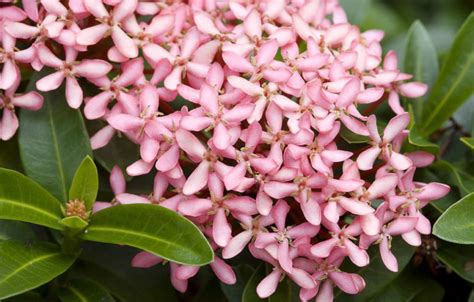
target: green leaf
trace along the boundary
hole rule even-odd
[[[437,129],[474,93],[474,85],[471,84],[474,82],[474,43],[471,41],[474,34],[474,13],[471,13],[459,31],[456,36],[449,54],[443,65],[442,69],[428,101],[424,107],[423,114],[423,118],[420,125],[422,135],[429,135]]]
[[[409,108],[410,120],[408,140],[409,144],[415,147],[415,150],[423,150],[431,153],[436,155],[439,151],[439,146],[436,144],[431,142],[427,139],[422,136],[419,132],[419,127],[417,127],[416,123],[415,110],[412,104],[409,104],[408,107]],[[410,149],[406,151],[411,151]]]
[[[94,162],[90,156],[86,156],[78,168],[74,176],[73,181],[69,193],[69,200],[73,200],[77,199],[85,202],[86,208],[87,210],[91,210],[93,204],[96,200],[99,184],[98,176],[98,172]]]
[[[30,290],[48,282],[57,276],[65,272],[73,263],[75,258],[61,253],[60,248],[50,243],[42,242],[27,244],[16,241],[2,241],[0,244],[0,299],[7,298]]]
[[[245,264],[241,264],[233,268],[236,275],[237,280],[235,284],[229,285],[223,284],[225,283],[220,282],[222,290],[226,297],[229,302],[241,302],[243,293],[245,286],[255,270],[249,265]]]
[[[61,206],[60,202],[38,184],[25,176],[15,171],[0,168],[0,219],[17,220],[38,224],[59,230],[64,229],[60,222],[62,218]]]
[[[72,276],[84,277],[98,283],[108,290],[116,299],[125,302],[133,301],[146,302],[166,301],[167,302],[177,302],[176,293],[170,282],[169,265],[157,265],[146,269],[131,267],[130,261],[137,253],[137,249],[126,246],[107,244],[92,242],[84,242],[81,256],[81,260],[70,272]]]
[[[347,15],[348,19],[352,23],[360,25],[364,20],[370,7],[372,1],[370,0],[361,0],[357,1],[349,0],[341,0],[340,3],[341,5],[344,9]]]
[[[153,301],[150,299],[145,299],[142,295],[147,293],[142,292],[131,284],[131,278],[123,277],[103,267],[90,262],[86,262],[79,266],[74,267],[71,273],[74,277],[85,278],[90,280],[98,284],[109,292],[119,300],[124,302],[136,300],[139,301]]]
[[[357,268],[351,264],[352,269],[347,268],[343,268],[343,271],[355,272],[363,277],[366,283],[366,288],[360,293],[356,295],[348,295],[341,292],[341,293],[336,296],[336,301],[367,301],[379,295],[398,277],[400,273],[409,262],[414,252],[414,248],[408,245],[399,238],[395,238],[392,242],[392,251],[398,260],[399,272],[395,273],[388,270],[383,263],[380,257],[378,246],[374,246],[369,249],[369,252],[371,261],[368,266],[361,268]]]
[[[468,302],[474,302],[474,290],[472,290],[468,300]]]
[[[370,140],[370,138],[356,134],[349,130],[345,127],[342,127],[340,133],[341,137],[348,143],[351,144],[368,143]]]
[[[76,279],[76,278],[68,281],[66,286],[61,288],[58,292],[58,296],[62,302],[114,302],[115,300],[106,289],[97,283],[90,280],[84,279]]]
[[[268,302],[286,302],[299,301],[298,296],[298,294],[295,295],[295,293],[293,289],[294,285],[292,281],[287,277],[285,277],[279,284],[275,293],[268,298]]]
[[[20,115],[20,126],[19,135],[20,153],[26,174],[44,187],[62,202],[66,202],[68,197],[68,191],[71,185],[74,174],[81,161],[88,155],[92,155],[89,139],[80,111],[69,108],[65,99],[63,87],[44,94],[45,101],[41,110],[37,111],[21,110]],[[41,73],[35,75],[29,83],[32,89],[35,82],[45,74]]]
[[[442,241],[444,242],[439,242],[439,246],[436,252],[436,256],[438,259],[464,279],[474,284],[474,246],[470,245],[461,245],[449,243]]]
[[[20,156],[19,158],[18,141],[17,136],[14,136],[11,140],[5,141],[0,140],[0,167],[11,169],[22,172],[22,166]]]
[[[139,149],[136,144],[132,143],[128,138],[120,133],[117,133],[106,146],[93,151],[94,157],[98,164],[110,172],[116,164],[123,170],[140,158]],[[95,120],[97,121],[87,121],[87,128],[91,136],[101,129],[107,126],[106,122]],[[128,181],[132,178],[127,175],[125,175]]]
[[[43,302],[47,301],[46,299],[42,297],[39,293],[33,292],[29,291],[31,292],[26,292],[22,294],[3,300],[3,302]]]
[[[163,258],[174,262],[191,265],[202,265],[210,263],[213,258],[213,252],[208,242],[198,228],[189,220],[170,210],[160,206],[148,204],[132,204],[128,205],[119,205],[102,210],[92,215],[87,229],[81,237],[87,240],[133,246],[155,254]]]
[[[474,244],[474,223],[473,219],[474,207],[474,193],[471,193],[460,200],[443,213],[436,222],[433,229],[433,234],[442,239],[451,242],[462,244]]]
[[[253,302],[268,301],[268,299],[260,299],[257,294],[256,289],[258,285],[265,277],[265,265],[260,265],[255,271],[250,278],[247,283],[244,289],[242,296],[242,302]]]
[[[82,230],[86,228],[88,224],[88,223],[81,218],[77,216],[71,216],[69,217],[64,218],[61,220],[61,224],[65,226],[66,228],[74,230]]]
[[[35,239],[35,235],[31,226],[26,223],[18,221],[4,220],[0,220],[0,240],[16,240],[29,241]]]
[[[421,22],[417,20],[413,23],[408,32],[405,48],[404,72],[414,75],[413,80],[425,83],[432,87],[436,79],[439,70],[437,53],[429,35]],[[414,108],[414,112],[417,120],[419,120],[423,106],[423,100],[427,98],[428,92],[424,97],[410,101]]]
[[[423,274],[414,269],[407,268],[392,282],[382,291],[377,295],[366,301],[375,302],[383,302],[387,301],[394,302],[413,302],[417,301],[421,302],[425,301],[436,302],[441,302],[444,294],[444,289],[428,275]]]
[[[472,150],[474,150],[474,137],[462,137],[460,140],[467,146]]]
[[[474,177],[451,163],[443,160],[439,160],[429,167],[434,170],[441,175],[445,176],[445,181],[458,187],[463,197],[464,196],[474,191]]]

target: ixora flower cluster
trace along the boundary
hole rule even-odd
[[[428,166],[435,157],[422,151],[402,154],[401,147],[408,133],[409,116],[400,104],[399,97],[418,98],[427,92],[426,84],[408,81],[412,77],[398,70],[396,54],[391,50],[383,57],[380,43],[384,32],[372,30],[361,33],[358,27],[350,24],[337,0],[314,0],[204,1],[72,0],[67,1],[49,0],[22,0],[22,7],[7,5],[0,8],[1,37],[2,41],[0,88],[4,90],[0,103],[3,113],[0,131],[2,140],[11,139],[18,127],[15,107],[36,110],[42,107],[43,97],[38,93],[15,94],[21,80],[20,65],[27,64],[37,71],[47,66],[55,71],[35,83],[39,91],[56,90],[65,82],[65,96],[70,107],[79,109],[84,101],[84,116],[90,120],[102,119],[108,124],[91,138],[93,149],[103,148],[119,132],[139,146],[141,158],[126,169],[130,177],[152,173],[155,177],[153,194],[145,197],[126,193],[124,176],[118,167],[111,172],[111,184],[116,197],[112,203],[96,203],[96,211],[115,204],[156,203],[180,213],[198,225],[217,253],[211,268],[222,282],[232,285],[237,279],[225,260],[235,257],[247,247],[253,256],[274,267],[256,288],[261,298],[272,296],[283,276],[290,277],[300,288],[300,300],[331,301],[334,286],[351,295],[364,290],[365,282],[359,275],[342,271],[340,265],[346,259],[361,267],[369,265],[368,247],[377,243],[383,261],[389,270],[398,271],[397,260],[390,248],[393,236],[401,236],[409,245],[420,246],[422,234],[430,234],[430,223],[420,210],[430,202],[447,194],[450,187],[437,183],[421,183],[413,180],[416,168]],[[176,290],[185,291],[189,280],[200,268],[171,263],[171,280]],[[341,131],[348,131],[367,138],[368,143],[351,152],[342,148]],[[143,252],[133,259],[132,266],[147,267],[163,261],[159,257]],[[377,106],[387,104],[394,114],[387,125],[382,125],[373,113]],[[80,84],[85,80],[100,88],[100,94],[84,97]]]

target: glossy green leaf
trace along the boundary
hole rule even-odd
[[[34,181],[15,171],[4,169],[0,169],[0,219],[16,220],[38,224],[59,230],[64,228],[59,222],[62,218],[61,205],[59,201]]]
[[[354,272],[362,276],[366,283],[366,288],[360,293],[356,295],[348,295],[340,292],[337,296],[335,301],[368,301],[384,292],[388,285],[400,275],[400,273],[409,262],[414,253],[414,249],[399,238],[395,238],[392,242],[392,251],[398,260],[399,272],[395,273],[388,270],[383,263],[380,257],[378,246],[374,246],[369,249],[370,259],[370,264],[367,266],[362,268],[358,268],[351,264],[343,268],[343,271]]]
[[[88,223],[81,218],[77,216],[71,216],[69,217],[64,218],[61,220],[61,224],[65,226],[66,228],[74,230],[81,230],[86,228],[88,224]]]
[[[2,299],[22,293],[46,283],[66,271],[73,263],[75,258],[61,253],[59,247],[49,243],[44,242],[30,243],[32,244],[15,241],[2,241],[0,244],[0,299]]]
[[[439,70],[437,53],[429,35],[423,25],[420,21],[415,21],[411,26],[408,32],[405,48],[405,52],[404,67],[403,71],[413,75],[413,80],[425,83],[431,88],[435,81]],[[418,99],[414,99],[409,101],[413,107],[416,118],[418,121],[421,114],[423,106],[423,100],[426,99],[429,94],[428,92],[426,95]]]
[[[26,174],[44,187],[62,202],[66,202],[68,198],[68,191],[71,185],[76,169],[85,157],[92,154],[88,135],[80,111],[69,108],[64,96],[64,86],[58,89],[44,94],[45,100],[41,110],[37,111],[21,110],[20,115],[20,126],[19,135],[20,153]],[[34,83],[45,74],[40,73],[32,78],[30,86]]]
[[[462,195],[463,196],[468,194],[474,191],[474,177],[462,169],[447,161],[439,160],[430,166],[430,168],[438,173],[443,176],[442,180],[458,187]]]
[[[443,213],[436,222],[433,229],[433,234],[442,239],[451,242],[462,244],[474,244],[474,222],[473,218],[474,208],[474,193],[471,193],[460,200]]]
[[[74,277],[85,278],[90,280],[100,285],[101,287],[106,288],[111,295],[119,300],[124,302],[136,300],[141,301],[152,301],[151,299],[147,299],[142,295],[148,293],[144,293],[131,284],[132,281],[130,276],[121,276],[101,266],[89,262],[85,262],[75,267],[71,272]]]
[[[422,136],[419,131],[419,128],[415,121],[416,120],[415,115],[415,110],[411,104],[409,106],[409,111],[411,118],[410,129],[408,137],[408,140],[410,144],[416,147],[416,149],[420,149],[429,152],[433,154],[437,154],[439,151],[439,146],[436,144],[431,142],[427,139]]]
[[[474,43],[471,41],[474,34],[474,13],[471,13],[459,31],[456,36],[448,57],[445,61],[439,76],[434,86],[430,97],[423,110],[423,118],[420,125],[422,135],[428,135],[437,129],[467,100],[474,92],[474,55]]]
[[[123,170],[140,158],[139,149],[136,144],[132,143],[128,138],[120,133],[117,133],[106,146],[93,151],[94,158],[98,164],[110,172],[116,164]],[[87,121],[87,128],[91,137],[102,128],[107,126],[106,122],[95,120],[97,121]],[[128,181],[132,178],[127,175],[125,175]]]
[[[448,267],[458,274],[462,278],[474,284],[474,246],[470,245],[462,245],[454,244],[442,241],[438,244],[439,246],[436,252],[436,257]]]
[[[265,277],[265,267],[264,265],[260,265],[254,272],[248,281],[244,289],[242,296],[242,302],[255,302],[268,301],[268,299],[260,299],[257,294],[256,289],[258,285]]]
[[[30,291],[7,299],[2,301],[5,302],[43,302],[48,301],[44,298],[38,293]]]
[[[296,292],[292,289],[296,286],[295,285],[288,277],[285,277],[279,284],[275,293],[268,298],[268,302],[295,302],[300,301],[298,297],[298,292]]]
[[[146,269],[140,268],[135,268],[130,265],[130,260],[137,254],[138,250],[132,247],[85,241],[82,245],[82,251],[81,258],[70,272],[72,276],[84,277],[98,283],[105,288],[118,300],[124,302],[134,301],[147,302],[165,301],[168,302],[177,302],[176,293],[170,282],[169,265],[157,265]]]
[[[93,281],[85,279],[78,279],[74,278],[76,279],[68,280],[67,285],[59,289],[58,294],[59,297],[62,302],[114,302],[115,300],[106,289],[97,283]]]
[[[22,166],[20,156],[19,158],[18,141],[17,136],[14,136],[11,140],[5,141],[0,140],[0,167],[5,168],[11,169],[22,172]]]
[[[26,223],[18,221],[6,220],[0,220],[0,240],[14,240],[29,241],[35,239],[35,235],[30,225]]]
[[[462,142],[472,150],[474,150],[474,137],[464,137],[460,139]]]
[[[372,0],[361,0],[357,1],[349,0],[341,0],[340,3],[341,5],[344,9],[350,22],[359,25],[363,22],[369,9],[371,5]]]
[[[345,127],[342,127],[340,133],[341,136],[347,143],[352,144],[367,143],[371,140],[367,136],[363,136],[356,134],[349,130]]]
[[[437,302],[441,302],[444,295],[444,289],[428,275],[423,274],[414,269],[407,268],[392,282],[382,291],[367,301],[374,302],[383,302],[387,301],[394,302],[420,302],[424,301]]]
[[[87,229],[82,237],[87,240],[133,246],[158,255],[163,258],[174,262],[192,265],[205,265],[213,260],[213,252],[208,242],[198,228],[189,220],[170,210],[160,206],[148,204],[129,204],[116,206],[102,210],[92,215]]]
[[[242,298],[243,292],[248,281],[253,274],[254,270],[250,265],[245,264],[241,264],[233,268],[237,279],[236,283],[231,285],[227,285],[221,282],[221,288],[226,297],[229,302],[241,302]]]
[[[93,204],[96,200],[99,184],[98,176],[98,172],[94,162],[91,157],[87,156],[82,162],[78,168],[74,176],[69,193],[69,200],[73,200],[77,199],[85,202],[86,208],[87,210],[91,210]]]

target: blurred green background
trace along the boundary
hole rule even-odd
[[[386,34],[384,41],[384,50],[393,49],[399,52],[403,50],[405,37],[409,27],[416,20],[420,20],[425,26],[430,34],[440,56],[442,56],[448,51],[455,34],[464,20],[474,8],[474,0],[339,0],[346,10],[350,21],[359,25],[362,30],[375,29],[375,28],[384,30]]]

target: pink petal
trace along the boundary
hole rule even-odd
[[[262,299],[268,298],[270,296],[275,292],[280,280],[281,276],[281,272],[278,270],[274,270],[260,282],[257,287],[257,292],[258,296]]]
[[[387,227],[386,232],[391,235],[394,236],[400,235],[404,233],[410,232],[412,230],[416,227],[418,221],[418,217],[402,216],[392,221]]]
[[[163,259],[155,255],[148,252],[139,252],[138,254],[133,257],[131,264],[132,267],[141,268],[148,268],[158,264],[162,262],[164,260]]]
[[[134,58],[138,56],[138,49],[134,42],[122,29],[117,26],[114,26],[112,30],[112,38],[116,47],[117,47],[121,54],[129,58]]]
[[[240,253],[246,246],[250,241],[253,235],[252,236],[252,231],[248,230],[240,233],[231,239],[222,251],[222,257],[225,259],[229,259],[234,257]]]
[[[338,244],[339,240],[336,238],[332,238],[327,240],[319,242],[311,247],[311,254],[315,256],[315,257],[324,258],[328,257],[333,249]]]
[[[38,110],[42,107],[44,100],[43,96],[36,92],[32,91],[25,94],[19,95],[13,97],[12,102],[16,107],[19,107],[24,108],[30,110]]]
[[[364,279],[360,276],[356,274],[352,274],[343,272],[336,271],[329,273],[330,279],[334,282],[336,286],[344,292],[350,294],[356,294],[362,291],[365,287],[365,283]]]
[[[360,170],[364,171],[372,169],[375,161],[379,155],[381,151],[381,150],[378,146],[376,147],[372,147],[364,151],[358,156],[357,160],[357,164]]]
[[[284,198],[289,196],[293,193],[297,191],[298,187],[297,184],[291,183],[286,183],[270,181],[270,182],[264,184],[264,192],[270,196],[276,199]]]
[[[229,76],[227,79],[230,84],[232,86],[241,90],[245,93],[251,96],[258,96],[263,94],[264,90],[259,86],[253,83],[252,83],[245,79],[240,77],[234,76]]]
[[[306,202],[301,202],[301,209],[306,220],[312,224],[316,226],[320,225],[321,221],[321,209],[318,202],[312,198],[311,198]]]
[[[232,233],[232,231],[227,219],[224,208],[219,208],[216,213],[214,217],[212,231],[213,237],[212,237],[217,245],[221,247],[225,247],[228,243],[232,237],[231,231]]]
[[[331,222],[336,223],[339,221],[339,214],[338,210],[337,203],[333,201],[329,202],[328,202],[323,212],[325,218]]]
[[[208,179],[209,169],[210,167],[209,162],[203,160],[191,174],[186,181],[183,188],[183,194],[190,195],[194,194],[198,192],[206,186]]]
[[[114,114],[116,115],[112,115],[107,118],[107,122],[113,127],[118,130],[122,132],[126,132],[138,130],[144,125],[144,120],[138,117],[133,116],[126,114]]]
[[[270,64],[273,60],[278,50],[278,44],[277,40],[273,39],[271,39],[261,45],[257,53],[256,58],[257,66],[262,66],[268,64]]]
[[[390,250],[388,240],[386,236],[385,235],[380,243],[379,248],[379,249],[382,260],[385,265],[390,271],[394,272],[398,272],[398,262],[396,258]]]
[[[244,20],[243,24],[244,24],[245,33],[252,39],[259,38],[261,38],[262,34],[262,27],[261,18],[259,13],[256,9],[252,9],[248,14]]]
[[[289,255],[289,244],[287,240],[283,240],[283,242],[279,243],[278,246],[277,257],[280,265],[285,272],[291,273],[293,265],[292,260]]]
[[[394,151],[392,151],[390,158],[390,164],[396,169],[400,171],[406,170],[412,166],[412,163],[410,159],[406,156],[401,154]]]
[[[388,174],[382,177],[374,179],[376,180],[372,183],[372,185],[367,189],[368,195],[369,193],[368,198],[371,200],[379,198],[385,195],[391,191],[397,186],[398,182],[398,176],[395,174]]]
[[[77,74],[83,77],[90,78],[96,78],[101,77],[106,75],[110,72],[112,68],[111,64],[105,61],[101,60],[93,60],[85,59],[87,60],[82,60],[81,63],[75,66],[74,69]]]
[[[342,196],[341,195],[338,199],[338,203],[341,207],[355,215],[366,215],[371,213],[374,212],[374,209],[366,203]]]
[[[230,285],[235,284],[237,279],[235,274],[231,266],[226,263],[221,259],[217,257],[215,257],[213,262],[210,265],[212,269],[220,281],[225,284]]]
[[[343,243],[344,241],[344,245],[347,250],[350,260],[356,265],[360,267],[363,267],[369,264],[369,256],[366,251],[360,248],[347,238],[344,238]]]
[[[390,142],[407,127],[410,121],[410,117],[408,113],[405,113],[398,115],[390,120],[386,127],[384,131],[383,140],[386,142]]]
[[[399,88],[400,94],[406,97],[411,98],[417,98],[422,96],[426,94],[428,87],[427,85],[419,82],[409,82],[411,83],[401,84]]]
[[[181,129],[179,129],[176,133],[176,139],[178,144],[180,148],[188,154],[193,157],[199,158],[203,158],[206,153],[206,149],[198,139],[192,134],[188,131]]]
[[[57,71],[42,78],[36,82],[36,88],[41,91],[49,91],[54,90],[60,87],[63,81],[65,76],[63,71]]]
[[[70,76],[66,78],[66,99],[68,104],[71,108],[76,109],[80,107],[82,103],[83,99],[83,93],[82,89],[79,85],[78,81],[73,77]]]
[[[434,183],[430,183],[423,187],[420,193],[416,193],[416,197],[421,200],[428,200],[428,201],[440,199],[448,194],[450,190],[449,186],[444,184],[433,182]]]
[[[244,73],[254,72],[254,66],[247,60],[249,59],[244,58],[239,55],[234,53],[235,52],[225,51],[227,52],[223,52],[222,57],[227,66],[232,70],[237,72]]]
[[[150,203],[150,200],[144,197],[126,193],[121,193],[116,196],[116,200],[121,204],[146,204]]]
[[[213,202],[208,199],[196,199],[192,198],[194,199],[189,199],[181,201],[178,206],[178,209],[181,214],[188,216],[195,217],[207,214],[212,208],[212,203]]]
[[[99,24],[94,26],[83,29],[77,34],[76,39],[77,44],[86,46],[93,45],[97,44],[103,38],[106,33],[110,28],[108,25],[104,24]]]

